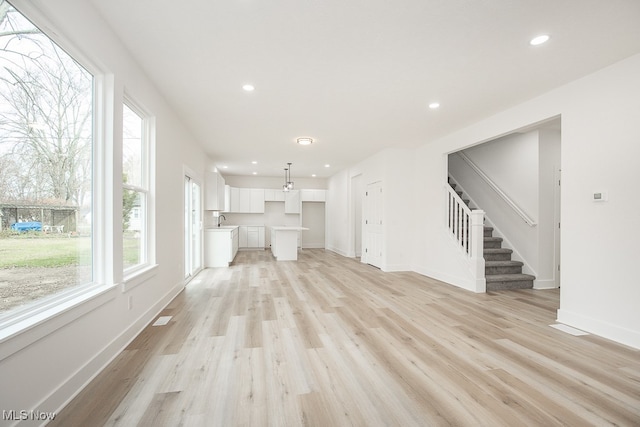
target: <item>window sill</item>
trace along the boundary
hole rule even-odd
[[[5,344],[10,341],[12,345],[0,345],[0,360],[4,359],[70,323],[114,299],[116,286],[112,285],[94,285],[93,287],[80,289],[76,292],[52,299],[45,305],[16,315],[0,325],[0,344]]]
[[[147,265],[128,273],[124,278],[122,286],[122,292],[125,293],[142,284],[153,278],[157,274],[158,264],[154,264],[152,265]]]

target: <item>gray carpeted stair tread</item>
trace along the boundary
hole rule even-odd
[[[485,266],[488,267],[500,267],[521,266],[525,265],[520,261],[507,260],[503,261],[485,261]]]
[[[533,281],[536,277],[531,275],[525,274],[500,274],[498,275],[486,275],[485,278],[487,283],[492,282],[500,282],[521,281],[529,281],[527,280]]]
[[[485,248],[484,251],[485,254],[499,254],[503,253],[512,254],[513,252],[513,250],[508,248]]]

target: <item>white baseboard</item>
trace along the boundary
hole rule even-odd
[[[333,247],[326,247],[325,249],[338,254],[339,255],[346,257],[350,257],[347,252],[341,250],[341,249]]]
[[[305,243],[304,245],[303,243],[302,249],[324,249],[325,247],[324,243]]]
[[[557,321],[566,325],[597,335],[636,349],[640,349],[640,331],[626,328],[606,322],[577,313],[559,309],[557,313]]]
[[[558,288],[555,279],[547,279],[545,280],[534,280],[533,284],[533,288],[538,290],[547,289],[551,289]]]
[[[468,278],[464,278],[453,276],[430,269],[425,268],[421,267],[414,267],[412,270],[422,275],[438,280],[447,284],[461,288],[472,292],[476,292],[476,287],[477,285],[474,279]]]
[[[59,408],[54,412],[58,413],[73,399],[99,374],[132,342],[153,319],[184,289],[184,283],[178,283],[163,297],[140,316],[124,331],[109,343],[91,359],[78,369],[65,381],[40,402],[34,406],[37,408]]]
[[[395,265],[386,265],[382,268],[380,269],[384,272],[402,272],[411,271],[411,269],[409,265],[404,265],[399,264]]]

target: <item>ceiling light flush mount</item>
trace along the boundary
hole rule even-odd
[[[297,138],[297,143],[300,145],[310,145],[313,143],[313,139],[308,137],[300,137],[302,138]]]
[[[542,35],[537,36],[530,40],[530,45],[535,46],[543,44],[549,40],[551,36],[544,34]]]
[[[430,109],[438,109],[440,106],[441,105],[437,102],[433,102],[428,105]]]
[[[242,87],[243,90],[249,92],[251,92],[255,90],[255,87],[253,85],[249,84],[244,84]]]

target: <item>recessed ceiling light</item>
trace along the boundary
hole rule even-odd
[[[310,176],[315,177],[316,177],[316,174],[313,174]]]
[[[308,137],[304,137],[300,138],[297,138],[297,143],[301,145],[309,145],[313,143],[313,139]]]
[[[227,165],[223,165],[222,168],[224,169],[228,169],[228,166]]]
[[[255,165],[255,164],[259,163],[256,161],[252,161],[251,163]]]
[[[433,102],[429,104],[429,108],[432,109],[436,109],[440,107],[440,104],[437,102]]]
[[[255,171],[251,174],[256,175],[257,175],[257,171],[256,173]]]
[[[530,45],[531,45],[535,46],[540,45],[546,42],[550,39],[550,36],[545,34],[546,35],[541,35],[537,36],[530,40]]]
[[[325,164],[324,166],[325,168],[329,168],[330,166],[330,164]]]
[[[255,87],[253,85],[249,84],[246,84],[242,86],[242,89],[248,92],[254,91]]]

